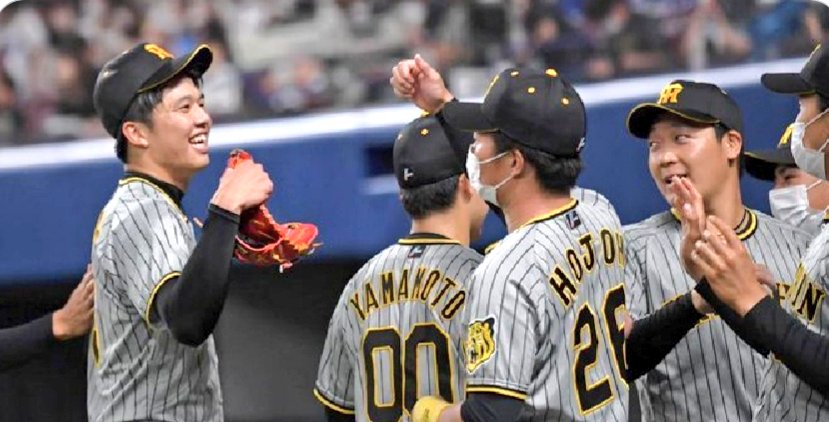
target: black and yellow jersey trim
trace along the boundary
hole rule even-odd
[[[326,407],[332,410],[342,414],[349,415],[355,415],[355,411],[352,409],[348,409],[344,407],[337,405],[330,400],[328,400],[317,388],[313,388],[313,393],[316,399],[322,404]]]
[[[492,393],[504,396],[521,400],[525,400],[527,396],[526,392],[506,388],[498,386],[488,385],[469,385],[466,390],[467,394],[470,393]]]
[[[434,233],[414,233],[404,238],[398,240],[398,244],[403,245],[425,245],[448,244],[460,244],[459,241]]]
[[[498,246],[501,242],[500,240],[495,242],[494,242],[487,246],[486,247],[484,250],[484,255],[488,254]]]
[[[551,219],[555,218],[568,212],[575,208],[578,205],[579,201],[575,199],[571,199],[566,204],[552,211],[533,218],[527,222],[522,225],[521,228]]]
[[[161,278],[161,279],[153,288],[149,297],[147,305],[144,316],[144,319],[148,327],[152,328],[152,324],[150,320],[150,316],[153,305],[157,294],[161,287],[168,281],[174,278],[180,277],[181,273],[177,271],[168,274]]]
[[[758,220],[756,213],[748,208],[744,208],[744,213],[740,221],[734,230],[739,240],[744,241],[751,237],[757,230]],[[681,215],[672,207],[670,211],[672,215],[678,222],[681,221]]]

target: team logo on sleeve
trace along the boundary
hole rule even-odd
[[[485,319],[479,320],[474,320],[469,324],[467,338],[465,345],[467,364],[467,371],[471,374],[479,367],[493,356],[496,352],[495,335],[495,319],[492,315]]]

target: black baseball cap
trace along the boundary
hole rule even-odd
[[[435,116],[427,115],[414,120],[406,125],[400,132],[394,144],[393,151],[393,165],[396,178],[400,187],[406,189],[415,188],[434,183],[461,174],[465,172],[464,164],[459,161],[443,129]]]
[[[557,156],[575,157],[583,147],[586,134],[586,116],[583,102],[573,86],[561,77],[555,69],[542,70],[509,68],[501,72],[492,80],[482,103],[449,102],[443,109],[443,116],[448,124],[459,130],[481,132],[500,132],[510,139],[520,144]]]
[[[819,44],[812,52],[802,70],[798,73],[766,73],[761,76],[761,81],[764,86],[771,91],[784,94],[805,95],[819,93],[825,97],[829,98],[829,49]]]
[[[694,122],[713,125],[721,124],[728,128],[742,133],[743,125],[742,114],[738,105],[726,92],[716,85],[712,84],[685,80],[674,80],[663,88],[656,102],[648,102],[639,104],[632,109],[627,118],[627,127],[629,132],[636,137],[644,139],[648,138],[652,126],[658,116],[666,112]]]
[[[773,181],[775,178],[775,171],[778,166],[796,166],[790,147],[790,143],[793,125],[789,125],[781,137],[776,148],[772,149],[748,151],[746,152],[744,161],[746,170],[750,175],[760,180]]]
[[[120,128],[127,110],[137,94],[150,90],[163,84],[190,68],[200,77],[209,67],[213,56],[209,46],[202,44],[187,54],[176,58],[164,48],[152,43],[140,43],[106,63],[100,71],[94,88],[93,99],[95,108],[107,132],[117,140],[120,136]]]

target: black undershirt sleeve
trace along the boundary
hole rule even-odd
[[[627,365],[625,377],[628,382],[632,382],[656,367],[676,345],[703,317],[694,307],[689,292],[652,313],[634,322],[633,326],[625,344],[626,350]]]
[[[32,359],[47,351],[50,347],[58,342],[53,334],[52,319],[51,313],[25,324],[0,330],[0,372],[26,363]]]
[[[474,141],[473,134],[470,132],[461,131],[454,128],[446,122],[441,109],[435,116],[445,133],[455,154],[458,161],[465,167],[466,161],[470,146]],[[503,210],[499,207],[487,202],[487,204],[499,220],[506,226]],[[458,101],[454,97],[452,101]]]
[[[781,308],[776,300],[770,297],[766,297],[756,304],[744,317],[743,322],[746,333],[756,339],[762,339],[762,344],[770,350],[775,356],[780,361],[802,380],[825,397],[829,397],[829,338],[812,331],[799,320]]]
[[[470,132],[461,131],[454,128],[446,122],[441,110],[435,114],[436,121],[438,121],[447,137],[459,163],[465,166],[466,160],[470,145],[474,142],[473,134]],[[457,101],[457,99],[453,99],[452,101]]]
[[[728,326],[754,350],[764,356],[768,356],[769,350],[764,347],[758,339],[752,338],[751,334],[745,332],[744,320],[740,316],[717,297],[706,280],[704,278],[696,285],[695,289],[703,299],[705,299],[712,308]]]
[[[165,283],[157,293],[155,311],[179,342],[192,346],[201,345],[213,331],[221,313],[227,295],[229,282],[229,271],[239,225],[239,216],[216,206],[211,204],[201,237],[180,276]]]
[[[493,393],[470,393],[464,402],[461,406],[461,414],[463,422],[515,421],[519,417],[524,405],[524,401],[516,398],[513,398]]]
[[[348,415],[338,412],[326,407],[325,409],[327,422],[355,422],[356,420],[355,415]]]

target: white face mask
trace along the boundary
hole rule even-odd
[[[774,189],[769,192],[769,197],[771,212],[774,217],[801,229],[813,235],[819,233],[824,215],[824,212],[810,208],[807,195],[807,191],[823,181],[817,181],[809,186],[799,185],[783,188]]]
[[[472,151],[471,145],[466,162],[466,168],[469,179],[472,186],[485,201],[500,208],[497,198],[497,189],[513,178],[512,174],[495,186],[485,185],[480,181],[480,166],[484,164],[490,163],[506,155],[510,151],[506,151],[491,158],[481,161],[477,157]]]
[[[792,132],[790,149],[798,168],[809,174],[822,180],[827,180],[827,175],[825,169],[825,162],[824,151],[829,143],[829,139],[826,140],[817,151],[808,148],[803,145],[803,139],[806,127],[808,123],[797,122],[792,125]]]

